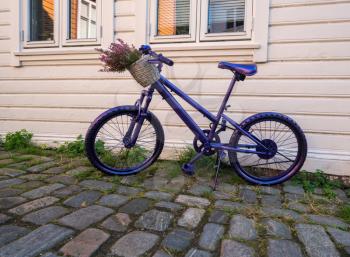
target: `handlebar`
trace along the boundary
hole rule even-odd
[[[153,51],[149,45],[142,45],[139,49],[139,50],[142,54],[149,55],[153,57],[157,58],[158,61],[163,63],[169,66],[173,66],[174,64],[174,62],[170,59],[166,57],[161,54],[158,54]]]

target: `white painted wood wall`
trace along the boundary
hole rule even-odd
[[[246,81],[237,87],[231,101],[230,115],[239,120],[256,112],[269,111],[278,111],[291,116],[304,128],[309,144],[309,157],[304,169],[312,171],[319,168],[329,173],[350,176],[350,0],[271,0],[268,54],[268,62],[260,64],[258,75]],[[72,139],[80,134],[84,134],[91,121],[99,114],[108,108],[119,105],[132,104],[137,99],[140,89],[128,74],[117,75],[100,73],[96,54],[89,51],[73,51],[69,56],[58,54],[26,55],[20,56],[22,67],[10,66],[14,60],[13,49],[14,39],[13,28],[18,25],[13,19],[15,10],[11,10],[11,1],[0,1],[0,134],[25,128],[35,134],[35,139],[45,143],[60,142]],[[217,110],[231,77],[230,72],[217,69],[217,61],[222,60],[247,62],[252,59],[252,49],[225,49],[213,51],[193,49],[180,51],[165,51],[164,54],[174,58],[177,64],[172,68],[167,70],[166,74],[201,103],[213,111]],[[153,100],[152,109],[165,125],[167,147],[177,146],[192,140],[192,135],[164,102],[157,97]],[[137,20],[135,0],[116,0],[115,30],[116,36],[130,42],[139,40],[138,29],[141,23]],[[207,124],[196,112],[191,112],[202,125]]]

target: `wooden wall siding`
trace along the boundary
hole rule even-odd
[[[236,87],[234,94],[230,101],[231,107],[228,114],[239,121],[252,114],[263,111],[277,111],[285,113],[297,120],[305,130],[309,143],[309,157],[304,169],[312,170],[318,168],[334,174],[349,175],[350,157],[350,68],[350,11],[350,1],[341,0],[271,0],[268,57],[268,62],[259,65],[259,73]],[[140,88],[127,73],[121,75],[100,73],[96,55],[91,53],[73,53],[68,63],[61,55],[39,56],[23,56],[24,66],[20,68],[10,67],[11,25],[11,18],[9,1],[0,1],[0,55],[1,59],[0,64],[0,133],[26,128],[34,132],[36,140],[43,142],[62,141],[75,138],[78,134],[84,134],[89,124],[99,113],[113,106],[132,103],[137,99]],[[217,69],[217,60],[226,60],[247,62],[251,61],[253,54],[252,49],[236,48],[218,50],[214,52],[206,49],[190,48],[185,50],[164,51],[164,55],[177,59],[174,67],[166,70],[165,74],[212,111],[216,111],[226,90],[232,74],[227,71]],[[191,141],[193,136],[160,98],[156,97],[152,105],[152,109],[164,124],[167,142],[165,147],[178,146]],[[136,0],[117,0],[115,10],[115,35],[132,43],[136,37]],[[186,107],[200,124],[205,124],[204,119],[187,105]]]

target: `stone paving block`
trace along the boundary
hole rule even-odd
[[[222,199],[220,200],[229,200],[234,196],[228,193],[218,191],[214,191],[213,193],[214,199],[218,200]]]
[[[43,198],[37,199],[30,202],[28,202],[16,207],[9,210],[9,212],[13,214],[22,215],[28,213],[37,209],[43,208],[47,206],[51,205],[59,201],[59,199],[54,197],[45,197]]]
[[[7,168],[0,168],[0,175],[5,176],[16,177],[20,175],[22,175],[26,172],[25,171],[17,169]]]
[[[21,219],[24,221],[33,223],[37,225],[43,225],[48,223],[56,219],[61,217],[69,212],[66,208],[59,206],[52,206],[47,208],[41,209],[39,210],[26,215]]]
[[[300,203],[296,202],[290,202],[292,203],[288,203],[288,208],[299,212],[302,213],[310,212],[310,208],[305,204]]]
[[[118,195],[119,194],[130,196],[135,196],[142,192],[142,190],[138,188],[123,186],[118,186],[117,191]]]
[[[115,215],[113,215],[104,221],[101,225],[104,228],[110,230],[120,232],[126,232],[129,225],[131,222],[131,220],[128,214],[122,213],[118,213]]]
[[[252,204],[256,204],[257,202],[257,196],[255,191],[248,189],[242,189],[240,192],[240,197],[244,203]]]
[[[173,257],[171,256],[165,252],[161,250],[157,251],[152,257]]]
[[[48,174],[59,174],[64,172],[67,168],[64,166],[54,166],[56,167],[47,168],[49,169],[45,169],[41,172]]]
[[[242,243],[237,242],[232,240],[223,240],[221,247],[221,253],[220,257],[253,257],[255,256],[255,252],[253,248],[249,247],[246,245]]]
[[[107,190],[111,190],[115,187],[113,183],[106,182],[97,180],[85,180],[81,182],[80,182],[79,186],[80,185],[87,188],[95,190],[105,191]]]
[[[282,206],[281,199],[280,195],[262,195],[261,201],[262,205],[263,206],[268,207],[273,206],[279,208]]]
[[[110,236],[109,234],[101,230],[93,228],[89,228],[70,241],[61,248],[60,251],[62,253],[66,256],[79,257],[89,257],[93,255],[99,248],[103,243],[107,241]]]
[[[28,200],[22,197],[6,197],[4,198],[0,198],[0,209],[6,209],[11,208],[20,204]]]
[[[0,165],[7,165],[15,162],[14,161],[13,159],[2,159],[4,160],[0,160]]]
[[[28,174],[20,176],[19,178],[27,180],[43,180],[49,177],[49,175],[48,174],[44,174],[40,173],[41,174]]]
[[[268,256],[271,257],[303,257],[303,255],[300,246],[296,243],[292,241],[286,240],[271,240],[271,238],[268,242]]]
[[[76,208],[89,206],[90,205],[96,202],[102,195],[102,193],[98,191],[85,191],[69,198],[63,202],[63,204]]]
[[[287,185],[283,187],[283,189],[285,193],[298,194],[303,195],[305,192],[302,186],[297,186]]]
[[[169,193],[162,192],[156,191],[150,191],[146,193],[145,192],[145,197],[155,200],[159,200],[168,201],[172,199],[174,197]]]
[[[142,215],[135,223],[135,227],[139,228],[144,229],[152,230],[160,232],[166,231],[170,224],[174,216],[170,213],[157,210],[150,210]]]
[[[175,212],[180,210],[184,208],[182,205],[171,202],[161,201],[155,204],[156,207],[166,209],[170,211]]]
[[[255,240],[257,237],[257,232],[255,228],[255,223],[253,220],[249,219],[242,215],[234,215],[230,221],[229,236],[233,238],[237,238],[247,240]]]
[[[71,176],[63,175],[58,175],[51,177],[45,180],[50,183],[59,183],[67,185],[73,185],[77,183],[78,181],[77,179]]]
[[[224,211],[218,210],[214,210],[211,214],[209,218],[209,222],[223,224],[227,224],[229,220],[229,216]]]
[[[175,202],[181,203],[186,205],[189,206],[197,207],[202,208],[206,207],[210,205],[210,201],[207,199],[193,196],[185,195],[180,195],[176,198]]]
[[[12,225],[3,225],[5,226],[0,226],[0,247],[1,247],[21,237],[30,232],[30,229],[18,226]]]
[[[186,257],[214,257],[212,256],[214,255],[209,252],[203,250],[195,249],[197,248],[193,248],[189,250],[185,256]]]
[[[350,226],[349,225],[339,219],[332,216],[313,215],[312,215],[310,214],[311,215],[307,215],[307,216],[312,222],[320,224],[325,225],[346,229]]]
[[[22,179],[16,178],[11,178],[13,179],[1,180],[0,183],[0,189],[8,187],[15,185],[18,185],[24,183],[22,182],[26,182]]]
[[[40,256],[41,257],[59,257],[59,256],[51,252],[49,252],[45,254]]]
[[[51,224],[47,224],[49,225],[42,226],[23,237],[5,246],[0,249],[0,256],[13,257],[34,257],[50,249],[61,242],[65,240],[74,233],[73,230],[65,228]]]
[[[58,164],[54,161],[49,161],[51,162],[47,162],[36,165],[31,167],[26,170],[29,172],[34,173],[38,173],[48,169],[57,165]]]
[[[60,218],[58,222],[63,225],[67,226],[80,230],[82,230],[93,224],[98,222],[102,220],[109,215],[113,213],[113,210],[108,208],[96,205],[95,205],[80,209],[68,215],[61,218]]]
[[[144,212],[150,208],[152,202],[150,200],[143,198],[139,198],[132,200],[125,205],[120,208],[119,211],[120,212],[121,212],[134,215],[138,215]]]
[[[286,193],[285,196],[285,200],[288,202],[296,202],[300,201],[304,199],[304,195],[300,194],[296,194]]]
[[[190,189],[191,190],[188,190],[189,193],[197,196],[201,196],[207,193],[209,193],[213,192],[213,190],[210,186],[206,185],[195,184],[197,185],[193,185]]]
[[[52,192],[58,189],[65,187],[63,184],[61,184],[55,183],[57,184],[52,184],[45,186],[40,187],[30,191],[23,193],[22,196],[30,199],[34,199],[42,197],[48,195]]]
[[[341,201],[345,201],[347,200],[347,196],[346,194],[342,189],[337,188],[335,189],[334,190],[335,194],[336,193],[338,199],[343,200]]]
[[[328,232],[336,243],[343,246],[350,246],[350,233],[342,230],[330,227],[327,227],[327,230]]]
[[[170,180],[170,181],[165,187],[172,190],[174,192],[180,192],[184,186],[186,182],[186,178],[182,175],[180,175]]]
[[[42,182],[43,181],[31,180],[33,181],[29,181],[21,184],[15,187],[18,188],[19,188],[25,191],[29,191],[36,188],[46,185],[48,185]],[[22,175],[21,179],[23,177]]]
[[[0,196],[1,198],[12,197],[17,196],[23,192],[23,190],[21,189],[5,188],[1,190],[0,191]]]
[[[94,169],[90,166],[79,166],[79,167],[72,169],[69,170],[65,172],[65,174],[73,176],[75,176],[81,173],[86,172],[93,170]]]
[[[160,190],[164,188],[166,188],[168,181],[166,178],[158,177],[153,177],[148,179],[147,179],[143,182],[142,186],[149,190]]]
[[[178,221],[178,225],[184,227],[191,229],[196,228],[200,222],[205,213],[205,210],[197,208],[188,208],[183,214],[179,220]]]
[[[74,194],[78,193],[82,191],[82,188],[76,185],[72,185],[56,190],[51,194],[57,197],[65,197],[70,196]]]
[[[247,204],[241,204],[243,203],[229,201],[223,200],[217,200],[215,203],[215,208],[219,209],[235,211],[241,211],[248,207],[252,206],[251,205]]]
[[[203,249],[210,251],[214,251],[215,250],[225,231],[225,230],[224,226],[212,223],[209,223],[204,226],[203,231],[200,237],[199,242],[199,246]]]
[[[267,235],[272,236],[278,237],[284,239],[292,239],[291,231],[290,231],[289,227],[281,222],[274,220],[270,219],[266,219],[262,221],[262,224],[265,225]]]
[[[266,186],[268,187],[259,187],[259,191],[261,194],[274,195],[280,195],[281,193],[282,192],[278,189],[272,187]]]
[[[106,195],[102,197],[99,201],[99,204],[110,207],[117,208],[124,204],[128,201],[128,197],[120,195],[114,194],[109,194],[111,195]]]
[[[138,182],[139,178],[137,175],[133,175],[129,176],[124,176],[121,180],[121,182],[122,184],[131,186],[136,183]]]
[[[301,224],[297,224],[295,227],[299,240],[303,243],[305,248],[307,252],[310,257],[338,257],[340,256],[333,243],[325,232],[324,228],[318,225]]]
[[[111,254],[117,255],[123,257],[135,257],[142,256],[154,247],[159,240],[159,236],[150,233],[139,231],[134,231],[125,235],[116,242],[111,248]]]
[[[217,190],[224,193],[229,193],[227,194],[233,195],[237,193],[238,191],[238,187],[235,185],[234,185],[227,183],[220,183],[218,186]]]
[[[11,219],[11,217],[4,214],[0,213],[0,224],[4,224],[5,223]]]
[[[263,216],[272,217],[282,217],[291,219],[295,221],[302,222],[304,221],[304,219],[301,215],[294,211],[285,209],[281,209],[272,207],[269,208],[265,207],[261,209]]]
[[[162,242],[162,246],[171,251],[182,252],[186,250],[191,244],[192,240],[193,240],[195,235],[191,232],[184,229],[175,229],[166,236]]]

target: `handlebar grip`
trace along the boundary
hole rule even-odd
[[[169,66],[173,66],[174,64],[174,62],[170,59],[166,57],[165,57],[161,54],[159,54],[158,57],[160,61],[168,65]]]

